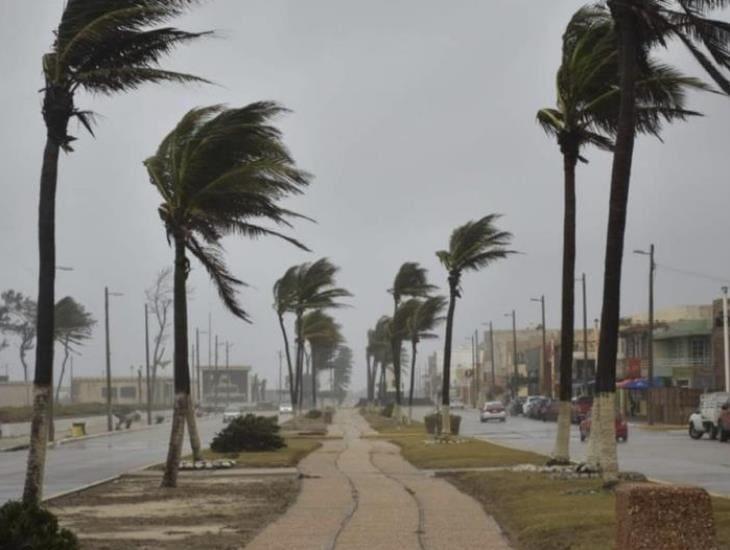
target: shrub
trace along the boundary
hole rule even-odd
[[[380,414],[384,417],[391,418],[393,415],[394,407],[395,407],[394,403],[389,403],[382,409]]]
[[[275,450],[287,446],[279,433],[280,428],[275,417],[266,417],[247,414],[233,420],[219,433],[215,436],[211,444],[211,449],[216,452],[223,453],[232,453],[246,451],[268,451]]]
[[[313,410],[309,410],[306,414],[305,417],[309,419],[317,419],[321,418],[323,414],[321,410],[315,409],[311,409]]]
[[[80,546],[75,535],[67,529],[59,527],[57,518],[50,512],[40,507],[32,505],[26,505],[17,501],[9,501],[0,507],[0,548],[4,549],[35,550],[78,550]]]

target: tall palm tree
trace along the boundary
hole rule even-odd
[[[329,359],[331,359],[338,347],[344,340],[341,333],[341,326],[330,315],[319,309],[306,313],[302,319],[302,337],[309,343],[311,355],[311,390],[312,408],[317,409],[317,377],[318,371],[324,370]]]
[[[618,116],[619,101],[618,58],[613,21],[607,8],[602,5],[589,5],[578,10],[569,23],[563,38],[562,62],[556,77],[557,103],[555,108],[545,108],[538,112],[537,119],[547,134],[555,138],[563,155],[564,186],[563,259],[561,325],[561,350],[573,350],[576,204],[575,193],[576,169],[578,161],[588,162],[581,154],[583,149],[591,145],[603,150],[612,150]],[[684,109],[685,91],[689,89],[707,90],[706,86],[699,80],[685,76],[670,67],[648,58],[637,84],[637,131],[659,136],[662,121],[668,122],[698,114]],[[551,463],[568,464],[570,460],[569,451],[572,386],[572,353],[560,353],[560,405],[556,443]]]
[[[601,467],[607,482],[616,480],[618,468],[615,441],[613,434],[615,388],[622,267],[627,208],[638,113],[637,82],[641,77],[640,68],[645,66],[648,53],[657,46],[666,46],[674,39],[682,43],[710,77],[725,94],[730,94],[730,81],[726,75],[730,67],[730,23],[710,18],[712,10],[730,7],[730,0],[608,0],[607,4],[614,19],[619,53],[618,62],[620,96],[618,121],[612,167],[604,272],[603,294],[596,382],[596,410],[599,422]]]
[[[295,387],[296,403],[302,410],[304,349],[303,325],[302,320],[305,312],[317,309],[323,310],[344,307],[340,299],[353,296],[350,292],[343,288],[336,286],[335,276],[340,269],[325,257],[315,262],[300,264],[296,269],[294,288],[295,292],[293,301],[290,306],[295,315],[295,324],[297,352],[296,356]]]
[[[283,339],[289,379],[290,401],[293,407],[296,402],[295,384],[294,386],[295,375],[292,363],[288,334],[286,328],[284,316],[286,313],[292,311],[296,296],[296,291],[297,275],[299,266],[291,266],[281,278],[277,280],[273,288],[274,300],[274,308],[277,314],[278,319]]]
[[[385,405],[386,391],[386,374],[388,366],[392,364],[391,327],[392,319],[388,316],[381,316],[378,320],[373,331],[373,384],[377,383],[378,389],[378,400],[381,405]],[[378,367],[380,367],[380,371],[378,373]]]
[[[368,329],[367,334],[366,356],[367,380],[367,402],[369,406],[373,404],[375,394],[374,389],[375,372],[377,363],[375,361],[376,350],[375,337],[375,329]]]
[[[153,27],[182,14],[195,0],[66,0],[51,50],[43,56],[44,87],[42,112],[47,132],[41,172],[38,227],[39,255],[37,338],[34,385],[34,408],[23,501],[29,504],[41,502],[45,462],[45,443],[48,426],[46,420],[53,376],[54,307],[55,281],[55,201],[60,151],[71,152],[74,138],[68,134],[68,122],[74,117],[91,133],[94,115],[75,106],[75,95],[78,90],[107,95],[129,91],[145,83],[170,81],[183,83],[204,81],[191,75],[159,69],[159,61],[177,45],[195,40],[207,33],[192,33],[169,27]]]
[[[393,295],[394,306],[392,318],[395,322],[401,300],[405,297],[411,297],[415,298],[428,296],[436,287],[427,282],[427,270],[415,262],[405,262],[400,267],[394,279],[393,286],[387,291]],[[402,399],[401,392],[401,347],[402,339],[400,330],[394,330],[391,339],[396,399],[394,416],[400,419],[400,408]]]
[[[470,221],[454,230],[451,235],[448,249],[436,252],[437,257],[448,272],[449,296],[449,303],[446,320],[442,382],[442,425],[444,434],[450,433],[450,377],[452,334],[456,300],[461,297],[461,279],[464,272],[478,271],[515,252],[505,247],[510,245],[513,234],[498,229],[494,223],[500,216],[496,214],[489,214],[477,220]]]
[[[424,339],[432,339],[438,337],[433,332],[439,324],[445,320],[442,313],[448,301],[442,296],[435,296],[420,300],[414,299],[416,304],[407,322],[407,326],[408,338],[411,344],[411,363],[409,383],[409,418],[412,418],[412,411],[414,390],[415,370],[418,343]]]
[[[155,155],[145,161],[150,180],[163,199],[158,211],[166,230],[167,239],[174,247],[174,362],[175,406],[167,460],[162,486],[175,487],[184,429],[185,415],[189,409],[190,383],[188,364],[188,343],[186,282],[190,267],[188,251],[203,265],[217,288],[220,297],[227,309],[238,318],[249,322],[249,317],[238,303],[237,290],[243,283],[229,272],[224,261],[221,239],[227,235],[236,234],[246,237],[276,236],[302,249],[307,248],[293,238],[259,224],[261,219],[285,227],[291,227],[289,219],[296,215],[280,206],[279,201],[288,196],[301,193],[309,181],[309,175],[298,169],[283,142],[280,131],[272,125],[272,119],[286,110],[273,102],[257,102],[242,108],[228,109],[219,105],[194,109],[188,112],[162,142]]]

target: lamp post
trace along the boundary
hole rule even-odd
[[[724,354],[725,384],[725,391],[730,393],[730,351],[728,329],[728,286],[722,287],[723,297],[723,332]]]
[[[647,421],[649,425],[653,425],[653,417],[651,403],[651,391],[654,381],[653,348],[654,314],[654,275],[656,267],[654,259],[654,252],[655,248],[653,242],[648,252],[641,250],[634,250],[634,254],[644,255],[648,255],[650,260],[649,279],[649,320],[648,343],[648,383],[649,389],[647,393]]]
[[[475,385],[476,399],[476,403],[477,407],[481,408],[482,404],[481,395],[481,364],[479,350],[479,340],[478,329],[475,329],[474,333],[475,351],[475,372],[476,380]]]
[[[112,395],[111,372],[110,330],[109,321],[109,296],[123,296],[123,294],[118,292],[110,292],[107,286],[104,290],[105,298],[105,332],[106,354],[106,385],[107,393],[106,397],[107,405],[107,427],[109,432],[113,431],[112,408]]]
[[[516,318],[516,314],[514,308],[510,313],[506,313],[505,316],[506,317],[512,316],[513,347],[513,376],[512,393],[513,399],[517,397],[518,371],[517,352]]]
[[[147,424],[152,425],[152,391],[150,377],[150,365],[149,342],[148,304],[146,302],[144,305],[145,333],[145,357],[146,379],[146,394]]]
[[[587,310],[586,287],[586,276],[583,272],[581,279],[582,283],[583,309],[583,331],[584,363],[584,391],[587,396],[588,393],[589,378],[588,359],[588,344],[587,321]]]
[[[226,407],[230,406],[230,392],[231,380],[229,360],[229,351],[233,344],[227,341],[224,343],[225,349],[225,355],[227,380],[226,389]]]
[[[546,343],[545,298],[542,294],[540,298],[531,298],[531,301],[541,303],[542,337],[541,370],[540,382],[537,387],[541,387],[543,394],[552,397],[552,389],[554,385],[552,382],[552,377],[547,377],[546,358]]]

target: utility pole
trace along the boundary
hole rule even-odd
[[[496,385],[496,369],[495,360],[494,343],[493,324],[490,320],[489,324],[490,334],[490,347],[491,365],[492,387],[493,392]]]
[[[149,344],[149,334],[148,311],[148,306],[146,302],[144,306],[145,322],[145,355],[146,377],[146,394],[147,424],[152,425],[152,389],[150,383],[150,367]]]
[[[107,405],[107,429],[109,432],[113,431],[112,406],[111,381],[111,359],[110,346],[109,323],[109,292],[108,287],[105,287],[105,332],[106,354],[106,385],[107,393],[106,397]]]
[[[215,335],[214,365],[214,411],[218,412],[217,411],[218,407],[218,386],[219,382],[218,369],[218,350],[219,346],[218,339],[218,335]]]
[[[545,298],[542,294],[540,298],[532,298],[531,301],[538,302],[541,304],[542,342],[541,365],[540,382],[537,387],[540,388],[543,394],[552,397],[554,384],[552,382],[552,377],[547,376],[546,346],[545,305]]]
[[[507,317],[512,316],[513,347],[513,372],[512,395],[513,399],[517,398],[518,378],[518,371],[517,348],[516,321],[516,314],[514,308],[511,313],[504,314]]]
[[[278,353],[279,363],[278,386],[278,394],[279,398],[278,400],[279,404],[281,404],[282,398],[282,352],[280,349]]]
[[[481,408],[481,370],[480,365],[479,344],[479,340],[478,329],[475,329],[474,333],[475,349],[475,360],[476,358],[475,366],[476,384],[475,382],[476,398],[476,406]]]
[[[225,355],[227,380],[226,389],[226,407],[230,406],[230,392],[231,380],[229,360],[229,349],[233,345],[226,340],[225,344]]]
[[[730,351],[728,329],[728,287],[724,286],[722,289],[723,295],[723,330],[724,352],[725,385],[725,391],[730,393]]]
[[[654,424],[651,403],[651,391],[654,381],[653,341],[654,321],[654,275],[656,266],[654,259],[654,252],[655,248],[652,242],[648,253],[642,250],[634,250],[634,253],[642,255],[648,255],[650,260],[649,281],[649,317],[648,340],[648,384],[649,388],[647,392],[647,421],[649,425]]]
[[[202,403],[201,382],[200,354],[200,342],[199,337],[200,333],[199,328],[196,328],[196,342],[195,346],[196,352],[195,358],[197,378],[197,383],[196,387],[197,393],[197,400],[199,404]]]
[[[471,383],[469,389],[469,400],[472,407],[476,408],[476,356],[474,336],[472,333],[470,336],[471,350],[472,360],[471,379]]]
[[[586,276],[584,272],[582,275],[583,313],[583,331],[584,363],[584,391],[587,396],[588,393],[589,378],[588,355],[588,344],[587,321],[587,310],[586,287]]]

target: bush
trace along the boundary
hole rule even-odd
[[[380,414],[384,417],[391,418],[393,415],[394,407],[395,407],[394,403],[389,403],[382,409]]]
[[[32,550],[78,550],[80,546],[75,535],[67,529],[59,527],[57,518],[50,512],[37,506],[27,506],[17,501],[9,501],[0,507],[0,548],[5,549]]]
[[[309,410],[306,414],[305,417],[309,419],[317,419],[321,418],[323,414],[321,410],[315,409],[311,409],[313,410]]]
[[[279,433],[280,428],[275,417],[266,417],[247,414],[233,420],[219,433],[215,436],[211,444],[211,450],[220,453],[232,453],[246,451],[271,451],[287,446]]]

